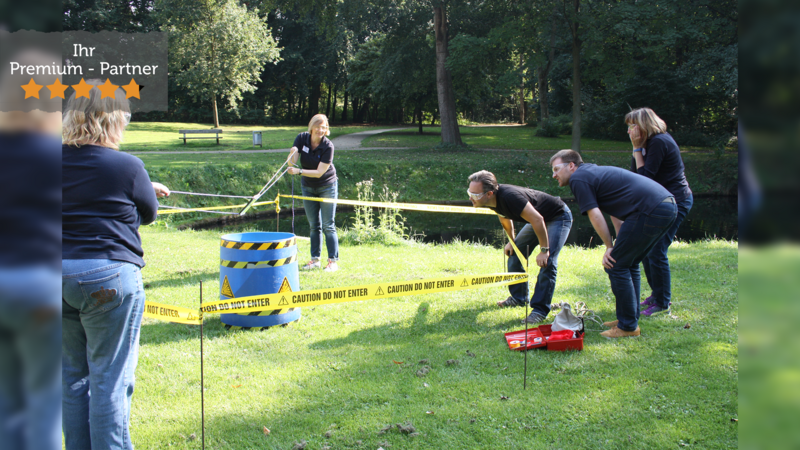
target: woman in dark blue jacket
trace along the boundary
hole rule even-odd
[[[152,183],[140,158],[117,151],[130,116],[130,108],[124,93],[118,89],[115,96],[103,98],[97,87],[92,87],[88,98],[71,96],[64,114],[62,132],[62,389],[63,430],[66,449],[133,449],[129,432],[130,407],[138,356],[139,334],[145,303],[141,272],[144,263],[139,226],[153,222],[157,216],[158,198],[169,195],[169,189],[158,183]]]

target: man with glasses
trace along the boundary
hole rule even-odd
[[[674,197],[663,186],[648,178],[617,167],[584,164],[580,155],[572,150],[561,150],[551,157],[550,162],[553,172],[553,178],[557,178],[559,186],[569,186],[576,198],[582,214],[588,215],[590,221],[606,247],[602,260],[602,264],[609,277],[611,287],[616,299],[616,310],[617,320],[605,323],[610,329],[600,334],[607,338],[637,336],[641,333],[638,323],[640,312],[640,262],[667,232],[678,215]],[[616,243],[612,239],[603,211],[610,215],[617,232]]]
[[[496,212],[502,226],[521,252],[527,259],[538,242],[540,250],[536,257],[536,263],[540,268],[530,304],[532,311],[522,323],[536,324],[545,320],[551,309],[551,303],[556,283],[558,256],[569,234],[572,223],[571,211],[561,199],[539,191],[517,186],[497,183],[495,176],[490,172],[483,170],[472,174],[469,178],[468,196],[475,207],[486,207]],[[524,306],[528,299],[528,282],[509,285],[510,296],[505,300],[496,303],[501,307]],[[508,257],[508,272],[525,272],[522,263],[514,251],[512,246],[509,242],[503,250]],[[515,237],[514,221],[526,223]]]

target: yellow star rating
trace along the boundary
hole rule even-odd
[[[119,86],[112,84],[108,78],[107,78],[106,82],[102,85],[98,86],[98,88],[101,92],[101,99],[109,97],[113,98],[115,97],[115,93]]]
[[[97,88],[101,93],[101,100],[108,97],[115,98],[119,88],[124,89],[126,99],[132,98],[141,99],[141,90],[145,87],[138,84],[132,77],[128,84],[120,86],[114,84],[107,78],[105,83],[100,85],[88,84],[83,77],[78,84],[72,85],[67,85],[62,83],[61,79],[56,78],[52,84],[46,85],[38,85],[32,77],[29,83],[20,86],[25,92],[25,99],[32,97],[38,99],[40,98],[40,89],[46,86],[50,92],[50,99],[59,98],[67,100],[66,91],[70,86],[75,90],[75,98],[84,97],[88,99],[92,97],[90,93],[93,88]]]
[[[54,83],[50,85],[47,85],[47,87],[50,91],[51,95],[50,96],[51,99],[58,97],[65,99],[65,90],[70,86],[62,84],[60,80],[56,79]]]
[[[25,91],[25,99],[32,97],[39,99],[39,91],[44,85],[39,85],[35,83],[32,77],[30,81],[27,85],[20,85]]]
[[[126,93],[126,99],[133,97],[140,99],[140,92],[139,94],[140,85],[136,84],[136,83],[132,77],[130,84],[122,86]]]
[[[76,98],[87,97],[85,98],[90,98],[90,92],[93,86],[85,82],[85,81],[82,77],[80,83],[76,85],[72,85],[72,87],[75,91]]]

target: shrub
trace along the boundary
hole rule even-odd
[[[539,126],[535,132],[535,135],[539,137],[557,137],[560,135],[569,135],[572,131],[572,122],[571,115],[565,113],[564,115],[554,116],[539,122]]]
[[[356,245],[373,243],[396,246],[405,243],[408,237],[404,219],[399,209],[391,208],[380,208],[377,217],[378,226],[375,225],[375,217],[372,206],[355,206],[355,217],[353,226],[342,231],[340,235],[340,241],[347,244]],[[368,202],[373,201],[374,197],[373,188],[373,179],[356,183],[358,200]],[[385,184],[379,196],[381,202],[396,202],[399,193],[391,191]]]

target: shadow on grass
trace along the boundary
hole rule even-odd
[[[146,278],[144,282],[145,289],[156,289],[162,287],[176,287],[188,285],[199,285],[200,280],[205,283],[219,281],[219,271],[192,271],[175,272],[171,273],[166,276],[161,276],[156,279],[152,279]]]

